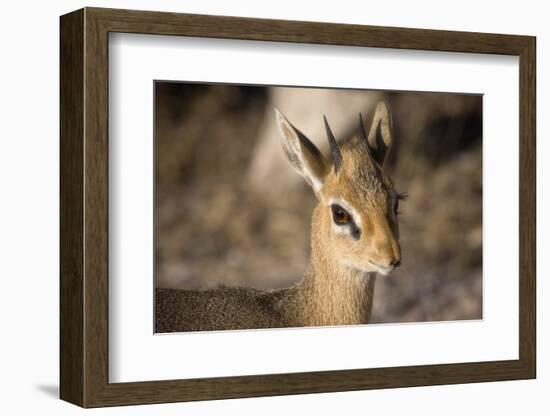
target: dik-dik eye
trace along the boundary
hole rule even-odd
[[[344,209],[340,206],[336,204],[334,204],[330,206],[332,211],[333,221],[338,225],[344,225],[352,223],[352,218],[350,214]]]
[[[400,213],[399,208],[399,202],[400,200],[404,200],[406,199],[408,195],[405,193],[396,193],[396,195],[394,199],[394,207],[393,205],[394,215],[397,217],[399,214]]]

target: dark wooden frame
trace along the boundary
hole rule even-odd
[[[61,110],[61,142],[60,343],[60,395],[63,400],[85,407],[90,407],[339,391],[536,378],[535,286],[536,210],[535,171],[536,41],[534,37],[507,35],[335,24],[91,8],[85,8],[63,16],[60,20]],[[280,374],[126,383],[109,383],[108,374],[108,33],[118,32],[358,46],[512,55],[519,56],[520,74],[520,140],[518,144],[520,155],[520,183],[519,360]]]

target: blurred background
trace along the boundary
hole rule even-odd
[[[374,107],[379,100],[387,101],[392,111],[394,126],[393,144],[386,167],[398,190],[410,195],[400,208],[400,229],[403,261],[401,268],[387,277],[377,277],[371,323],[482,319],[482,97],[478,95],[304,88],[295,88],[155,82],[155,145],[156,287],[194,289],[213,287],[222,284],[230,286],[249,286],[264,289],[286,287],[300,280],[307,266],[310,247],[310,220],[317,198],[284,157],[275,124],[274,107],[278,108],[329,157],[322,117],[325,113],[337,139],[341,141],[356,131],[358,114],[362,111],[368,130]]]

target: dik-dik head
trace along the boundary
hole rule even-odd
[[[326,119],[324,120],[332,157],[332,163],[326,160],[314,144],[296,128],[276,109],[276,115],[278,127],[281,133],[283,149],[294,168],[312,187],[320,203],[317,209],[320,218],[314,226],[321,229],[313,230],[314,238],[322,238],[326,253],[330,253],[343,265],[364,272],[377,272],[386,275],[400,265],[401,259],[400,247],[398,241],[399,235],[397,219],[401,195],[395,189],[392,182],[383,169],[384,161],[391,146],[392,138],[391,116],[387,105],[382,102],[377,105],[368,135],[365,131],[361,115],[359,115],[359,134],[342,143],[338,144],[333,135]]]

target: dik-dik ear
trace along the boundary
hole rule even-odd
[[[374,159],[382,166],[390,149],[393,137],[392,128],[392,122],[390,110],[388,106],[385,102],[379,102],[376,107],[367,141],[370,152]],[[361,124],[360,128],[363,132],[363,127]]]
[[[278,109],[275,109],[277,123],[281,136],[281,143],[284,151],[288,159],[296,171],[310,184],[317,195],[320,191],[323,185],[325,177],[329,170],[329,165],[315,145],[301,132],[290,123]]]

